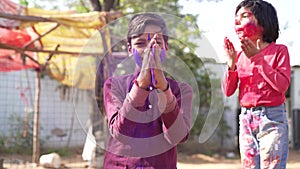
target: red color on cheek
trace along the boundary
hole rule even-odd
[[[262,32],[261,28],[260,28],[253,23],[251,22],[245,25],[241,28],[237,30],[237,32],[242,30],[243,32],[243,37],[247,37],[249,38],[255,36],[259,36],[263,33]]]

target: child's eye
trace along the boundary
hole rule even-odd
[[[245,12],[244,14],[243,12],[241,16],[244,18],[246,18],[252,16],[252,13],[250,12]]]
[[[240,15],[242,16],[240,17],[245,18],[249,17],[249,15],[245,13],[245,14]]]
[[[238,20],[242,18],[248,18],[252,16],[253,14],[250,12],[245,12],[243,13],[239,14],[241,15],[237,15],[235,16],[236,20]]]
[[[138,42],[136,43],[135,44],[135,45],[140,46],[142,46],[146,44],[143,42]]]

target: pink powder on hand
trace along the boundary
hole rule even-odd
[[[233,44],[232,43],[228,38],[229,37],[225,37],[224,40],[224,46],[227,48],[233,48]]]

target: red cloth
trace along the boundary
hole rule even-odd
[[[31,41],[31,37],[27,32],[26,30],[11,30],[3,28],[0,28],[0,43],[12,46],[19,47],[23,47],[27,43]]]
[[[11,71],[26,69],[31,68],[39,68],[39,65],[27,58],[25,58],[25,63],[23,63],[23,59],[22,59],[20,54],[15,52],[14,50],[2,49],[0,49],[0,71],[4,72]],[[19,47],[20,48],[24,46],[32,40],[31,36],[24,29],[23,31],[17,30],[11,30],[3,28],[0,28],[0,43],[3,44],[15,47]],[[26,54],[32,57],[32,58],[36,58],[33,52],[26,52]],[[28,46],[33,48],[33,45]]]
[[[272,106],[277,106],[281,104],[285,101],[285,93],[289,87],[290,81],[291,71],[289,55],[288,50],[286,46],[273,43],[271,44],[249,59],[243,52],[239,53],[236,65],[236,70],[234,71],[228,70],[225,74],[222,85],[222,88],[226,96],[231,96],[236,90],[239,86],[239,97],[240,105],[243,107]]]
[[[14,51],[10,50],[8,50],[0,49],[0,72],[19,71],[17,70],[28,69],[38,69],[39,67],[39,65],[27,58],[26,59],[25,64],[23,64],[23,61],[20,55],[21,54],[14,54]],[[28,55],[32,56],[35,54],[31,52],[29,52],[31,53],[27,52]],[[8,55],[5,55],[6,54]],[[6,56],[3,56],[4,55]]]

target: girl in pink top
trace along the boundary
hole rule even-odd
[[[277,15],[275,8],[269,3],[262,0],[243,0],[237,7],[235,13],[235,29],[241,43],[241,47],[242,51],[236,52],[233,43],[226,37],[224,41],[224,48],[228,58],[227,64],[228,69],[223,80],[222,88],[226,96],[232,96],[238,87],[239,93],[239,100],[241,107],[241,113],[239,117],[240,124],[239,137],[241,160],[243,168],[275,168],[282,169],[286,168],[286,163],[288,155],[288,127],[286,114],[285,99],[285,95],[290,83],[291,70],[288,50],[286,46],[275,43],[279,35],[279,27]]]

